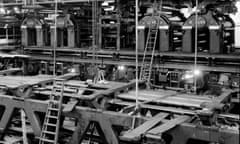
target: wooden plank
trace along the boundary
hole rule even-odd
[[[158,135],[163,133],[169,130],[182,123],[186,121],[191,117],[188,116],[180,116],[174,119],[170,120],[167,122],[161,125],[154,128],[147,132],[149,134]]]
[[[171,107],[164,106],[145,104],[141,104],[141,108],[143,108],[148,109],[161,111],[174,113],[181,114],[195,115],[196,113],[192,110],[179,108]],[[111,103],[114,104],[120,105],[123,106],[131,106],[135,104],[136,103],[130,102],[128,102],[116,100],[112,100]]]
[[[74,109],[78,102],[78,100],[74,100],[69,102],[64,106],[63,112],[70,112]]]
[[[202,103],[206,102],[204,101],[196,101],[189,99],[182,99],[175,97],[169,96],[165,96],[167,97],[162,96],[158,98],[154,97],[151,97],[151,95],[146,96],[142,96],[141,93],[138,97],[139,100],[142,101],[153,101],[157,103],[162,103],[172,105],[182,106],[191,107],[195,107],[200,108]],[[136,98],[136,96],[134,95],[123,93],[124,94],[120,94],[119,93],[118,98],[131,100],[135,100]]]
[[[143,97],[147,96],[148,98],[149,96],[159,98],[169,96],[179,98],[186,99],[190,99],[198,101],[202,100],[207,101],[211,101],[210,95],[193,95],[189,94],[179,93],[177,91],[169,90],[164,90],[160,89],[160,90],[151,91],[147,90],[139,90],[139,95]],[[128,94],[133,95],[135,95],[135,91],[129,91]]]
[[[4,86],[13,89],[20,87],[36,85],[38,84],[42,84],[50,82],[54,80],[54,77],[49,75],[39,75],[37,76],[0,76],[1,81],[0,84],[2,86]],[[69,73],[64,75],[58,76],[57,75],[56,79],[68,79],[78,75],[77,73]]]
[[[88,84],[84,81],[74,80],[70,80],[68,81],[64,84],[65,86],[76,87],[86,87],[84,88],[88,87]]]
[[[11,68],[9,69],[0,71],[0,75],[9,75],[17,72],[21,72],[23,70],[20,68]]]
[[[0,77],[3,80],[0,83],[0,85],[5,85],[6,87],[14,89],[15,88],[21,87],[27,85],[32,85],[39,84],[39,83],[48,81],[52,79],[54,77],[50,76],[46,75],[47,76],[4,76]]]
[[[158,114],[157,115],[153,117],[149,120],[144,123],[131,131],[127,132],[122,136],[121,135],[121,139],[128,140],[135,140],[135,141],[139,140],[142,134],[143,134],[156,125],[160,122],[169,115],[166,113],[160,113]]]

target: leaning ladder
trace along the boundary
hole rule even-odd
[[[42,128],[41,135],[39,140],[39,144],[57,144],[58,138],[59,129],[61,112],[62,101],[63,97],[64,89],[64,80],[55,80],[54,83],[52,91],[48,105],[47,111],[45,117],[44,123]]]
[[[154,58],[155,50],[158,34],[159,21],[158,20],[156,25],[155,23],[155,26],[149,28],[147,39],[146,45],[145,47],[144,54],[142,62],[142,65],[140,73],[140,79],[146,81],[148,86],[150,84],[152,69],[153,60]],[[151,58],[149,61],[146,57],[146,56],[148,52],[151,52]]]

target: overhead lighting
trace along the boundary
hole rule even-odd
[[[5,8],[1,7],[0,10],[0,14],[5,14],[6,12]]]
[[[194,71],[194,75],[197,76],[201,75],[201,71],[199,69],[195,69]]]
[[[193,78],[193,74],[186,73],[188,74],[184,74],[186,75],[182,78],[185,79],[189,79]]]
[[[20,13],[20,9],[18,7],[14,7],[13,9],[15,13]]]
[[[72,73],[76,73],[76,69],[75,68],[71,68],[67,70],[69,71],[68,72]]]
[[[10,14],[11,12],[11,10],[7,10],[6,13],[6,14]]]
[[[121,65],[119,65],[118,68],[118,70],[123,71],[125,70],[125,66]]]
[[[195,77],[199,77],[202,73],[199,69],[197,69],[193,71],[186,71],[182,78],[183,80],[187,80],[191,79]]]

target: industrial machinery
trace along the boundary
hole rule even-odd
[[[20,24],[20,19],[15,16],[10,15],[6,15],[4,16],[0,16],[1,25],[0,30],[1,31],[0,36],[0,46],[1,46],[0,50],[3,51],[1,50],[7,51],[16,50],[16,48],[19,48],[21,44],[21,37]]]
[[[233,49],[234,41],[234,37],[233,33],[234,29],[234,24],[231,18],[227,15],[219,14],[219,16],[213,12],[207,9],[207,13],[199,14],[197,22],[199,23],[195,24],[196,19],[194,14],[187,20],[183,26],[184,35],[183,36],[183,51],[186,52],[193,52],[194,50],[195,41],[194,37],[196,27],[198,30],[198,35],[197,40],[198,46],[197,50],[200,52],[218,53],[222,53],[226,54],[229,53],[234,52],[234,47]]]
[[[20,22],[11,16],[12,21],[0,21],[5,24],[0,30],[4,35],[8,35],[7,31],[11,31],[13,27],[18,27],[15,37],[21,44],[20,48],[10,53],[0,53],[0,143],[5,143],[11,141],[29,143],[110,144],[239,144],[239,127],[240,121],[239,114],[240,82],[240,49],[235,46],[235,29],[237,25],[232,18],[232,15],[240,11],[236,6],[237,0],[230,0],[142,0],[136,5],[134,0],[1,0],[1,7],[8,9],[19,8]],[[0,19],[10,18],[7,13],[2,13]],[[22,34],[19,38],[17,33]]]

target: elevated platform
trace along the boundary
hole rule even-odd
[[[231,94],[235,91],[229,90],[223,90],[220,95],[197,95],[171,90],[164,89],[154,90],[140,89],[138,97],[139,99],[139,109],[135,109],[135,80],[127,83],[109,81],[104,83],[88,83],[84,81],[80,81],[73,78],[76,74],[68,74],[60,77],[67,80],[64,85],[63,110],[62,117],[66,117],[74,122],[79,122],[76,126],[71,128],[73,134],[71,139],[72,143],[78,143],[85,132],[89,137],[90,125],[95,125],[97,129],[94,136],[98,141],[105,136],[107,143],[117,144],[121,141],[135,143],[145,139],[149,142],[156,141],[160,142],[164,141],[162,134],[169,134],[173,136],[173,144],[184,143],[194,135],[198,135],[204,131],[211,133],[215,137],[203,137],[208,141],[218,141],[220,136],[214,133],[215,127],[213,123],[217,121],[226,127],[218,129],[218,133],[223,134],[231,135],[231,139],[224,139],[231,144],[238,144],[239,131],[232,127],[225,124],[221,123],[221,119],[227,120],[231,123],[236,123],[240,119],[235,115],[224,112],[226,107],[231,98]],[[9,89],[18,89],[18,93],[21,92],[27,97],[20,97],[14,93],[4,93],[4,90],[0,92],[0,114],[1,118],[0,125],[0,132],[2,135],[10,130],[19,132],[19,129],[15,127],[7,127],[13,117],[18,115],[13,109],[24,109],[32,127],[31,135],[39,136],[41,132],[41,121],[40,115],[45,113],[49,102],[49,98],[53,86],[51,82],[47,82],[53,80],[52,76],[44,75],[30,77],[0,76],[1,80],[0,85],[7,87]],[[181,139],[175,139],[179,133],[180,128],[182,133],[187,132],[186,138]],[[26,92],[22,92],[22,86],[26,89],[31,88],[31,93]],[[124,127],[115,132],[112,126]],[[198,115],[203,124],[196,126],[200,119],[194,119]],[[193,129],[192,133],[188,133],[188,129]],[[208,121],[210,121],[210,125],[206,125]],[[139,86],[143,83],[140,81]],[[207,118],[202,120],[202,117]],[[206,115],[206,109],[208,115]]]

